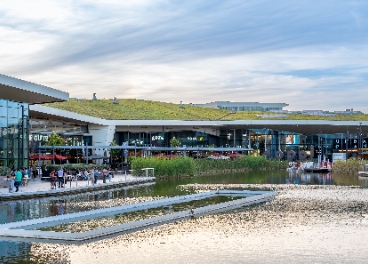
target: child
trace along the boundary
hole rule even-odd
[[[9,187],[9,193],[15,192],[14,191],[14,184],[15,174],[13,173],[9,176],[7,176],[8,180],[7,178],[7,184]]]

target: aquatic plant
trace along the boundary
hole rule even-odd
[[[335,173],[342,174],[358,174],[359,171],[365,171],[365,168],[367,164],[367,162],[363,160],[355,159],[350,159],[346,161],[339,160],[334,162],[332,167],[332,171]]]
[[[191,175],[195,175],[208,172],[230,170],[243,170],[266,169],[281,169],[286,168],[287,164],[286,162],[281,162],[277,160],[267,159],[263,157],[245,156],[243,157],[239,157],[232,159],[195,159],[188,157],[178,157],[171,159],[161,157],[145,158],[138,157],[131,160],[132,168],[135,172],[136,175],[142,175],[145,173],[140,169],[147,168],[155,168],[155,176],[164,177]]]

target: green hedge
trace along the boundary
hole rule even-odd
[[[66,169],[67,171],[71,170],[72,171],[81,170],[85,170],[85,169],[89,170],[95,168],[102,170],[102,169],[107,167],[107,165],[101,164],[86,164],[80,163],[78,164],[71,164],[51,165],[47,165],[47,170],[53,170],[57,171],[61,168]]]
[[[221,159],[216,160],[212,159],[195,159],[188,157],[180,157],[171,159],[161,158],[143,158],[139,157],[131,159],[132,169],[138,171],[144,168],[155,168],[155,176],[164,176],[168,177],[186,175],[193,175],[210,171],[217,170],[242,169],[248,169],[252,170],[257,169],[285,169],[289,163],[276,160],[272,160],[261,157],[245,156],[232,159],[223,160]]]
[[[3,166],[0,166],[0,176],[3,176],[10,175],[11,169],[7,167]]]

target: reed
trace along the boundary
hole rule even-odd
[[[355,159],[350,159],[346,161],[339,160],[334,162],[332,168],[332,172],[339,174],[358,174],[359,171],[365,171],[365,168],[367,164],[367,162],[363,160]]]
[[[162,177],[168,177],[183,176],[196,175],[216,171],[239,170],[274,169],[283,169],[287,167],[287,162],[281,162],[277,160],[272,160],[261,157],[246,156],[232,159],[223,160],[221,159],[216,160],[212,159],[195,159],[188,157],[179,157],[171,159],[163,158],[159,157],[155,158],[140,158],[142,157],[133,158],[131,163],[136,175],[143,175],[143,171],[140,169],[147,168],[155,168],[155,176]]]

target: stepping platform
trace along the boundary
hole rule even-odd
[[[0,225],[0,236],[2,240],[30,241],[63,243],[75,243],[88,242],[91,240],[101,239],[113,235],[131,232],[153,226],[189,218],[239,207],[246,206],[263,202],[273,199],[277,194],[277,192],[267,191],[241,191],[217,190],[198,194],[188,195],[140,203],[120,206],[70,214],[56,216],[17,222]],[[208,198],[221,195],[224,196],[244,196],[244,198],[217,204],[155,217],[104,228],[78,233],[59,232],[49,231],[33,230],[82,220],[86,220],[106,216],[164,206],[196,200]]]

